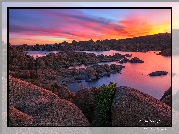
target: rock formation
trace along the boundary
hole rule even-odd
[[[160,101],[149,95],[143,93],[135,89],[121,86],[116,89],[115,96],[113,100],[111,113],[112,111],[112,126],[171,126],[171,107]]]
[[[35,121],[33,125],[36,126],[89,126],[89,122],[88,121],[80,109],[76,106],[70,102],[63,99],[61,99],[56,95],[49,91],[24,81],[9,76],[9,105],[14,107],[18,110],[30,116],[32,116]]]
[[[9,109],[9,126],[31,126],[33,125],[33,121],[34,121],[33,117],[28,115],[29,114],[26,114],[18,110],[12,106],[10,106]]]
[[[167,75],[169,73],[165,71],[154,71],[156,72],[152,72],[148,75],[152,76],[156,76]]]

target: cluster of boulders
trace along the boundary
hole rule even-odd
[[[70,69],[61,68],[53,69],[49,68],[45,69],[29,70],[11,71],[9,71],[10,75],[14,76],[14,77],[22,79],[26,81],[50,90],[52,89],[51,87],[53,83],[57,83],[57,84],[62,86],[63,87],[70,83],[80,80],[84,80],[88,82],[90,82],[101,78],[104,76],[110,76],[111,74],[120,73],[124,66],[120,65],[113,64],[109,65],[107,64],[103,64],[105,65],[93,65],[89,67],[85,68],[81,68],[77,69],[74,68]]]
[[[88,41],[80,41],[78,42],[74,40],[73,39],[72,43],[69,43],[65,41],[61,43],[57,44],[56,42],[54,45],[44,44],[37,44],[32,46],[25,44],[17,47],[25,51],[67,51],[71,50],[84,51],[106,51],[110,50],[129,51],[144,51],[142,52],[149,51],[160,51],[164,49],[171,48],[171,33],[159,33],[159,34],[143,36],[136,37],[130,38],[116,40],[116,39],[107,40],[109,39],[104,40],[100,40],[94,41],[92,39]]]
[[[48,68],[46,67],[54,68],[65,67],[67,68],[71,66],[72,67],[78,65],[83,65],[81,64],[88,65],[97,64],[101,62],[107,62],[118,61],[122,59],[123,58],[131,56],[128,54],[123,55],[118,53],[114,53],[113,55],[106,55],[100,54],[102,55],[95,55],[94,53],[78,52],[70,51],[68,52],[59,52],[55,54],[56,53],[51,53],[47,55],[42,57],[38,57],[36,60],[38,68]]]
[[[121,65],[111,64],[110,66],[107,64],[103,64],[105,65],[94,65],[90,67],[87,67],[86,70],[87,74],[85,78],[87,79],[85,80],[89,82],[97,79],[99,79],[104,76],[110,76],[110,74],[112,74],[119,73],[122,69],[123,68],[125,67]],[[79,77],[78,78],[79,80]]]
[[[37,64],[38,68],[48,68],[46,67],[55,68],[64,67],[69,68],[67,67],[74,66],[83,64],[85,65],[96,64],[100,62],[95,54],[91,53],[81,52],[76,52],[71,51],[67,52],[59,52],[55,54],[56,53],[51,53],[43,57],[39,57],[35,60],[37,60]]]
[[[126,62],[135,63],[143,63],[145,62],[137,57],[134,57],[129,60],[129,59],[125,57],[118,62],[120,63],[128,63]]]
[[[152,76],[156,76],[167,75],[169,73],[166,71],[154,71],[156,72],[152,72],[148,75]]]
[[[163,50],[160,52],[159,51],[159,55],[166,56],[171,56],[171,52],[172,52],[171,48]]]
[[[110,74],[119,73],[124,67],[125,66],[112,64],[110,66],[106,64],[102,65],[97,65],[96,63],[108,61],[114,61],[126,56],[132,56],[128,54],[124,55],[123,55],[116,53],[112,55],[114,56],[108,55],[110,56],[98,55],[97,56],[93,53],[79,52],[67,52],[51,53],[46,56],[37,58],[36,60],[32,57],[28,55],[24,52],[19,49],[20,48],[16,48],[13,46],[9,45],[9,71],[10,75],[14,76],[14,77],[22,79],[26,81],[47,89],[51,90],[51,87],[53,83],[57,83],[58,85],[65,86],[69,83],[73,82],[76,80],[85,80],[89,82],[95,80],[99,79],[104,76],[110,76]],[[90,64],[91,65],[85,68],[75,69],[75,67],[70,69],[69,66],[81,65],[82,64],[88,65]]]
[[[9,70],[14,70],[14,71],[18,70],[22,70],[29,69],[27,70],[34,69],[35,65],[35,61],[33,57],[26,54],[26,53],[19,49],[17,49],[13,46],[9,45]]]
[[[37,58],[36,60],[32,57],[27,55],[27,54],[16,48],[10,45],[9,48],[10,49],[9,56],[9,69],[10,75],[15,76],[13,77],[19,78],[40,86],[43,87],[47,87],[49,90],[51,87],[50,83],[57,83],[60,85],[65,85],[72,82],[76,80],[84,80],[89,81],[89,82],[100,78],[104,76],[110,76],[111,73],[119,73],[124,67],[124,66],[112,64],[110,66],[106,64],[102,65],[97,65],[96,63],[108,61],[118,60],[119,59],[126,56],[131,56],[129,55],[122,55],[117,53],[112,56],[111,55],[107,56],[101,55],[96,56],[94,53],[78,52],[60,52],[56,54],[55,53],[51,53],[46,56]],[[79,64],[86,64],[84,65],[93,64],[95,65],[91,65],[86,68],[74,69],[76,68],[68,69],[69,66],[81,65]]]
[[[56,86],[56,85],[52,86],[59,89],[58,96],[49,91],[42,88],[16,78],[9,76],[9,126],[100,126],[99,119],[99,115],[95,105],[95,98],[98,89],[94,87],[90,88],[84,88],[75,93],[70,92],[68,89],[64,89]],[[167,91],[161,99],[162,101],[158,100],[151,96],[143,93],[135,89],[127,87],[122,86],[116,88],[115,94],[111,106],[111,118],[112,126],[171,126],[171,106],[167,105],[166,102],[162,102],[171,92],[171,90]]]

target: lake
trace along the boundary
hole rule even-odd
[[[171,70],[171,57],[167,57],[155,54],[158,52],[151,51],[144,53],[146,52],[124,52],[112,50],[108,51],[83,51],[89,53],[94,53],[97,55],[103,54],[104,55],[113,55],[114,53],[127,54],[132,54],[132,57],[137,57],[144,61],[144,63],[125,63],[121,64],[126,67],[122,69],[121,74],[119,73],[115,74],[111,74],[110,77],[106,76],[97,80],[90,82],[85,82],[84,80],[80,83],[77,82],[75,83],[68,84],[67,86],[72,92],[76,92],[78,91],[80,87],[86,87],[84,86],[91,87],[99,87],[103,84],[109,84],[110,81],[117,83],[117,86],[127,86],[138,89],[139,90],[152,96],[158,99],[160,99],[166,90],[170,88],[171,86],[171,76],[172,78]],[[50,53],[52,53],[48,51],[28,51],[27,54],[33,56],[34,58],[39,57],[44,56]],[[163,76],[148,76],[148,74],[154,71],[161,71],[167,71],[168,73],[167,75]],[[174,72],[176,72],[176,75],[172,77],[177,80],[177,78],[179,73],[178,68],[173,68]],[[98,63],[101,64],[116,64],[120,65],[120,63],[112,62],[106,62],[104,63]],[[76,68],[85,68],[85,65],[79,65],[81,66],[76,66]],[[179,57],[175,56],[177,57],[172,60],[176,60],[179,59]],[[52,52],[57,53],[57,50]],[[175,92],[178,90],[177,88]],[[173,86],[174,88],[174,83]]]

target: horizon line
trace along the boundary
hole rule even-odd
[[[74,41],[79,42],[86,42],[92,40],[95,42],[99,40],[99,41],[112,40],[121,40],[130,39],[137,38],[141,37],[150,36],[161,34],[166,34],[166,33],[171,34],[171,32],[164,32],[164,33],[160,33],[147,35],[143,35],[126,38],[116,39],[107,39],[101,40],[99,39],[95,41],[93,39],[87,40],[82,40],[78,41],[74,40]],[[23,44],[31,45],[35,45],[39,44],[37,45],[53,45],[56,43],[51,44],[39,43],[41,44],[36,43],[38,44],[28,44],[27,43],[21,44],[12,44],[9,42],[11,45],[25,45]],[[71,44],[73,40],[70,42],[65,41],[57,43],[58,44],[65,42],[70,43]],[[178,30],[179,32],[179,29],[171,29],[174,30]]]

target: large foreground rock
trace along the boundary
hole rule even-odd
[[[70,90],[66,87],[62,87],[58,88],[58,94],[59,98],[63,99],[70,100],[71,96],[71,94]]]
[[[116,88],[115,96],[113,100],[111,112],[112,112],[112,126],[171,126],[171,107],[160,101],[149,95],[143,93],[135,89],[121,86],[121,87]]]
[[[33,117],[26,114],[18,110],[12,106],[10,106],[9,109],[9,126],[32,126],[33,122]]]
[[[20,111],[33,117],[35,121],[33,125],[36,126],[89,126],[89,122],[88,121],[80,109],[76,106],[70,102],[63,99],[61,99],[56,95],[49,91],[18,79],[9,76],[9,102],[10,106],[13,106]]]
[[[73,99],[73,103],[81,109],[83,113],[87,118],[90,123],[90,125],[93,121],[94,119],[95,121],[94,116],[95,104],[94,100],[95,102],[95,97],[97,93],[97,88],[93,88],[93,87],[91,88],[84,88],[80,90],[76,93],[76,95]]]

